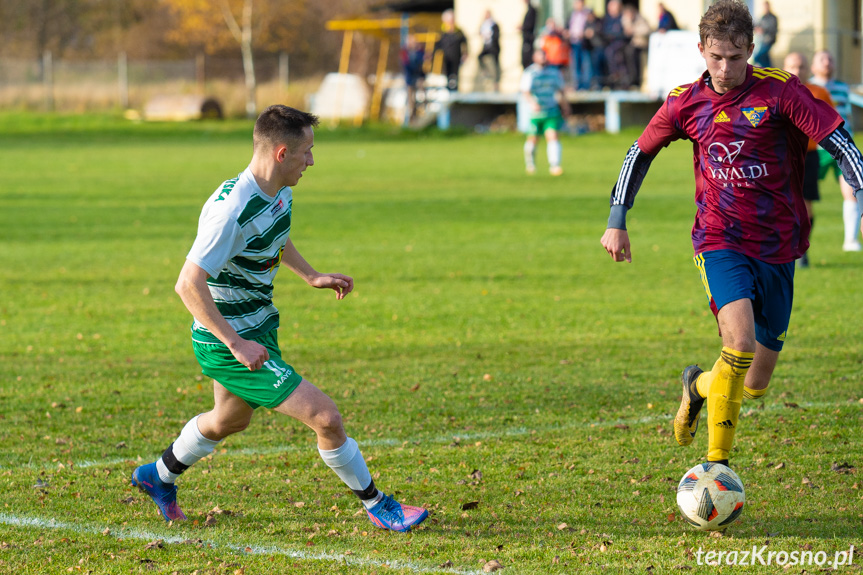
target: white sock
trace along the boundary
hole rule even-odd
[[[860,229],[860,214],[858,211],[857,200],[849,200],[847,199],[843,201],[843,216],[845,232],[845,244],[857,242]]]
[[[213,452],[219,441],[210,440],[202,435],[197,425],[198,416],[194,416],[184,427],[178,437],[156,462],[156,467],[161,480],[166,483],[173,483],[179,475],[196,462]]]
[[[349,437],[343,445],[333,450],[323,450],[319,448],[319,452],[323,460],[339,477],[362,501],[366,508],[372,507],[381,499],[382,495],[375,486],[362,455],[355,440]]]
[[[561,144],[559,140],[549,140],[547,143],[547,153],[550,166],[553,167],[559,166],[561,162],[562,148]]]
[[[533,168],[535,165],[535,145],[531,140],[527,140],[524,145],[524,158],[525,164],[527,168]]]

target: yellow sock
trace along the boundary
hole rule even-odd
[[[749,400],[760,399],[767,393],[767,388],[757,390],[748,387],[744,387],[743,392],[743,398]]]
[[[707,460],[712,461],[727,460],[732,446],[740,409],[742,402],[745,377],[755,353],[738,351],[724,346],[720,358],[712,372],[713,380],[710,384],[707,398],[708,446]]]
[[[720,357],[713,366],[712,370],[703,372],[696,380],[696,392],[703,398],[707,398],[709,393],[710,386],[715,378],[715,374],[718,373],[720,366],[723,362],[722,358]]]

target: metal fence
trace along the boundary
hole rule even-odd
[[[142,109],[150,99],[158,96],[197,95],[217,99],[228,115],[242,115],[245,110],[244,75],[241,58],[231,59],[200,56],[196,58],[170,61],[128,60],[124,53],[112,60],[88,61],[54,59],[49,52],[40,59],[29,60],[0,58],[0,109],[15,109],[71,112]],[[289,56],[284,54],[255,58],[255,74],[259,93],[265,93],[268,99],[282,99],[287,92],[289,79]]]

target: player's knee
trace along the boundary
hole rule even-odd
[[[214,433],[223,438],[236,433],[244,431],[250,425],[251,417],[248,418],[216,420],[212,425]]]
[[[750,353],[756,351],[756,339],[754,334],[723,332],[723,345],[736,351]]]
[[[313,419],[313,426],[316,432],[323,435],[340,435],[343,431],[343,426],[341,414],[336,407],[333,405],[316,413]]]

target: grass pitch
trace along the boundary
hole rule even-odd
[[[297,370],[337,400],[349,433],[359,441],[379,488],[431,510],[430,520],[410,535],[379,532],[367,521],[358,502],[320,461],[309,429],[262,408],[247,431],[231,437],[179,480],[179,500],[190,521],[166,525],[151,502],[128,484],[134,466],[157,457],[191,416],[211,408],[211,383],[201,376],[189,343],[190,318],[172,288],[195,234],[200,206],[220,182],[244,170],[251,153],[251,123],[132,125],[110,118],[0,117],[0,537],[0,573],[475,573],[495,559],[507,573],[638,572],[711,572],[704,553],[760,550],[834,553],[863,546],[863,508],[860,488],[863,363],[859,310],[863,257],[842,252],[841,199],[834,181],[823,185],[809,268],[798,272],[792,328],[766,400],[744,403],[732,461],[745,484],[748,502],[742,519],[719,538],[695,532],[681,522],[674,491],[681,474],[705,456],[706,432],[689,448],[677,448],[669,429],[679,401],[679,371],[689,363],[712,365],[721,346],[691,255],[689,236],[694,211],[690,145],[678,142],[657,157],[628,220],[635,258],[631,265],[613,263],[599,244],[608,213],[608,197],[625,152],[638,133],[565,138],[563,177],[545,175],[541,145],[537,176],[524,175],[519,135],[408,135],[369,130],[317,131],[315,162],[294,190],[293,242],[316,269],[353,274],[357,290],[341,303],[282,269],[276,288],[284,356]],[[746,572],[776,573],[776,559]]]

